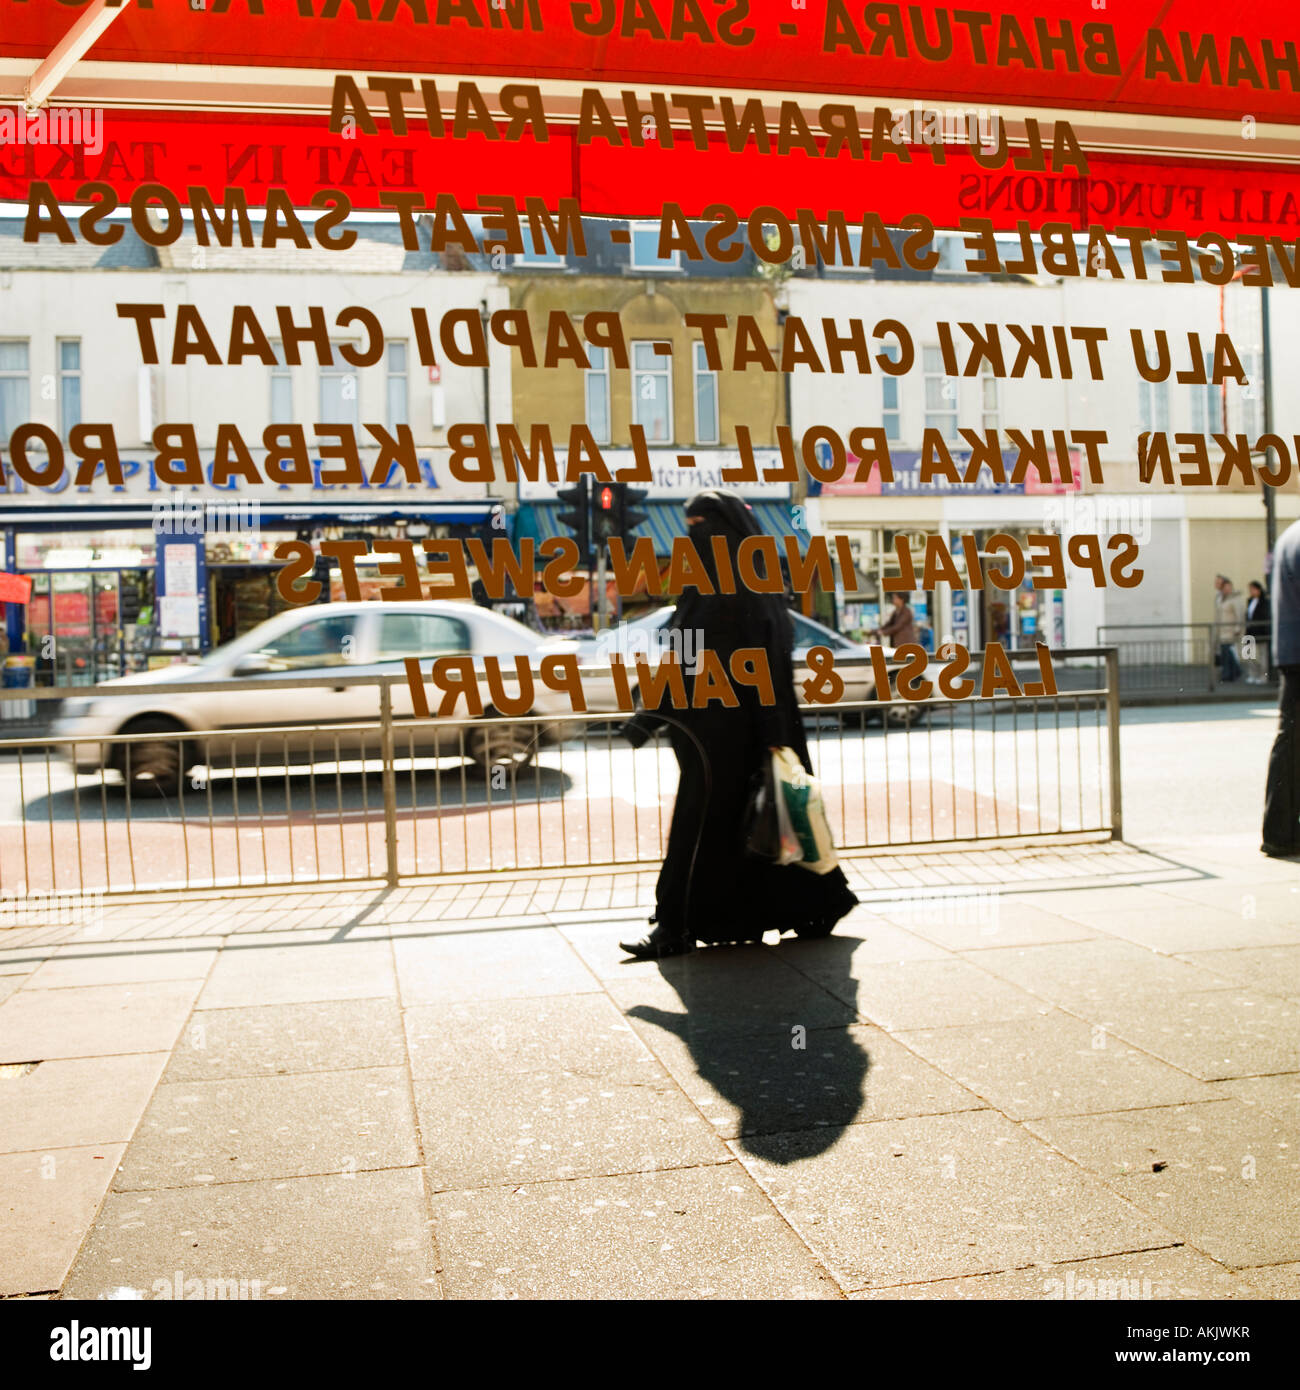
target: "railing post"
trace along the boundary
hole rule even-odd
[[[394,738],[392,719],[392,680],[382,679],[380,686],[380,717],[381,723],[382,781],[385,827],[386,881],[391,888],[398,885],[398,872]]]
[[[1111,825],[1112,839],[1123,840],[1122,785],[1120,754],[1120,718],[1119,655],[1118,648],[1110,647],[1105,652],[1106,692],[1110,786]]]
[[[1208,693],[1213,694],[1216,688],[1216,666],[1215,659],[1218,648],[1216,623],[1207,624],[1208,676]]]

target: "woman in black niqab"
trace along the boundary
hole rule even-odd
[[[680,597],[668,630],[692,635],[677,647],[678,653],[710,649],[727,669],[736,649],[763,648],[767,653],[776,702],[765,706],[751,687],[737,687],[738,705],[729,709],[714,701],[701,708],[673,709],[665,698],[657,709],[643,711],[623,726],[626,737],[638,747],[665,724],[681,772],[665,857],[656,888],[655,929],[641,941],[619,944],[636,958],[656,958],[684,953],[700,942],[760,941],[765,930],[793,931],[802,936],[824,936],[858,902],[839,867],[821,876],[797,865],[779,866],[746,855],[744,817],[752,780],[771,748],[791,747],[809,773],[813,771],[793,683],[793,623],[783,598],[738,587],[736,594],[717,594],[718,576],[713,541],[724,541],[734,576],[741,542],[762,533],[747,503],[728,489],[712,489],[694,495],[686,504],[689,535],[715,593],[688,590]]]

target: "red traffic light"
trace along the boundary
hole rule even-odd
[[[598,504],[601,511],[612,511],[614,496],[612,487],[608,486],[601,487],[598,497]]]

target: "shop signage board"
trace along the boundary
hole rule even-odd
[[[691,453],[674,449],[649,449],[652,480],[631,482],[632,487],[644,489],[650,501],[684,500],[703,489],[725,486],[752,500],[786,501],[792,494],[789,482],[763,481],[738,483],[726,481],[722,476],[725,471],[737,471],[748,462],[738,450],[702,450]],[[520,502],[553,502],[558,500],[557,488],[568,484],[519,481]],[[619,471],[635,469],[639,460],[632,449],[602,448],[601,455],[610,474],[616,479]],[[765,472],[775,472],[782,467],[780,449],[752,449],[753,469],[760,479]]]

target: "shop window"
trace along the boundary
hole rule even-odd
[[[673,412],[672,403],[671,356],[656,351],[656,347],[671,347],[644,341],[632,343],[633,352],[632,411],[633,422],[642,426],[649,444],[665,444],[673,441]]]
[[[1142,431],[1167,431],[1169,427],[1169,389],[1168,382],[1149,382],[1138,379],[1138,390],[1139,413]]]
[[[413,656],[418,657],[471,652],[468,629],[462,621],[442,615],[397,612],[381,614],[378,660],[395,660]]]
[[[957,437],[957,380],[946,375],[941,350],[938,346],[924,346],[923,351],[923,362],[925,393],[925,428],[939,431],[944,439],[955,441]]]
[[[403,341],[388,343],[386,353],[387,379],[387,422],[390,429],[409,422],[409,389],[407,344]]]
[[[704,342],[696,342],[692,345],[695,416],[695,443],[700,444],[720,444],[720,434],[717,373],[709,369]]]
[[[592,346],[588,348],[589,367],[584,374],[585,410],[586,423],[595,441],[599,444],[611,443],[611,390],[609,354],[605,348]]]
[[[0,341],[0,437],[6,442],[16,428],[29,420],[30,386],[29,343],[25,340]]]
[[[660,222],[635,222],[630,225],[630,238],[631,248],[630,263],[633,270],[663,271],[680,270],[680,251],[674,251],[665,256],[659,254]]]
[[[72,428],[82,422],[81,344],[79,339],[60,339],[58,345],[59,371],[59,404],[61,437],[66,441]]]
[[[270,419],[272,424],[282,424],[293,423],[294,418],[293,407],[292,378],[285,359],[283,342],[275,339],[272,344],[276,365],[271,368],[270,377],[271,398],[270,405]]]
[[[900,377],[882,373],[881,381],[882,393],[882,424],[887,441],[896,442],[902,440],[900,398]],[[895,364],[901,360],[901,350],[898,342],[887,344],[882,354]]]

